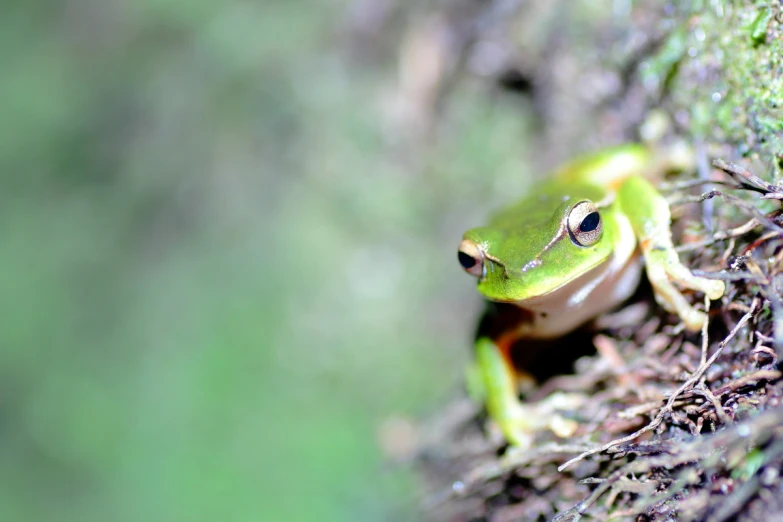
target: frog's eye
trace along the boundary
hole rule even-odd
[[[568,228],[572,239],[577,245],[584,246],[592,246],[600,239],[602,232],[602,221],[599,213],[595,205],[589,201],[583,201],[574,206],[568,217]]]
[[[466,239],[464,239],[460,244],[458,252],[458,260],[463,269],[470,274],[480,278],[484,277],[484,254],[474,242]]]

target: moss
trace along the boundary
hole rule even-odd
[[[684,90],[683,103],[690,99],[692,131],[710,141],[719,141],[733,145],[739,155],[753,157],[772,164],[778,164],[773,159],[783,152],[781,137],[783,130],[783,35],[781,7],[778,3],[733,1],[735,2],[711,3],[708,7],[696,5],[687,22],[691,30],[689,54],[693,55],[690,74],[681,80],[693,88]]]

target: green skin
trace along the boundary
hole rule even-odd
[[[665,200],[645,177],[684,166],[681,158],[652,153],[646,146],[632,144],[618,147],[576,160],[563,167],[539,190],[495,215],[487,225],[467,231],[460,246],[460,261],[469,273],[479,278],[478,289],[488,300],[515,304],[524,310],[518,321],[488,329],[493,333],[476,340],[476,367],[472,375],[472,383],[479,386],[490,416],[498,425],[509,443],[523,447],[530,446],[532,432],[542,426],[548,426],[557,432],[552,423],[562,425],[557,416],[542,413],[536,406],[522,404],[519,399],[519,384],[524,375],[511,364],[510,350],[519,348],[519,339],[557,338],[629,298],[638,283],[641,257],[658,301],[665,309],[679,315],[689,330],[699,330],[706,319],[704,313],[694,309],[681,293],[679,287],[704,293],[711,299],[719,299],[725,291],[723,282],[694,276],[679,260],[671,240],[669,208]],[[581,240],[580,215],[574,208],[588,201],[599,214],[603,232],[587,241]]]

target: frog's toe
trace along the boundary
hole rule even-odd
[[[539,423],[535,421],[536,417],[536,412],[524,406],[520,406],[513,414],[500,419],[496,419],[497,424],[506,441],[511,445],[521,450],[529,449],[533,443],[535,433]]]
[[[677,260],[670,260],[664,265],[664,269],[669,279],[678,284],[679,286],[705,294],[712,300],[716,300],[723,296],[725,289],[725,285],[723,281],[709,279],[693,275],[688,269]]]
[[[525,429],[518,426],[501,426],[501,430],[508,444],[519,450],[527,450],[532,447],[534,438],[533,434]]]
[[[697,331],[701,329],[707,319],[707,315],[706,314],[691,307],[690,309],[684,312],[684,314],[680,314],[681,318],[687,329],[693,331]]]
[[[584,401],[584,396],[577,394],[555,393],[535,404],[519,404],[512,410],[508,411],[506,416],[497,420],[499,426],[507,441],[516,448],[525,449],[531,447],[536,432],[544,430],[550,431],[560,438],[566,438],[572,436],[578,428],[578,422],[562,416],[557,412],[566,411],[575,411]]]
[[[707,317],[704,313],[694,308],[674,286],[669,283],[666,285],[660,285],[654,286],[656,294],[656,301],[667,311],[678,315],[688,330],[697,331],[701,329]]]
[[[671,277],[682,287],[705,294],[711,300],[715,300],[719,299],[723,296],[725,289],[725,284],[723,281],[713,280],[695,276],[688,272],[686,277],[675,276]]]
[[[666,310],[679,316],[689,330],[696,331],[702,327],[706,318],[705,314],[693,308],[684,296],[673,284],[668,270],[648,270],[648,275],[655,292],[656,301]]]
[[[725,291],[725,283],[722,281],[705,279],[705,285],[704,292],[711,300],[715,300],[720,299],[724,295]]]
[[[706,315],[702,312],[694,309],[677,287],[695,291],[704,294],[711,300],[717,300],[722,296],[725,290],[725,282],[694,276],[676,257],[674,251],[661,252],[659,257],[651,256],[651,261],[648,265],[648,276],[654,288],[657,300],[667,311],[676,313],[681,318],[688,329],[695,331],[702,327],[706,319]]]
[[[572,419],[568,419],[557,414],[553,414],[549,420],[548,425],[549,430],[553,432],[557,437],[564,438],[572,437],[576,432],[579,426],[578,422]]]

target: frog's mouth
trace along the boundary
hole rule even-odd
[[[558,284],[548,288],[544,285],[536,285],[520,292],[509,291],[495,292],[490,291],[493,285],[489,284],[488,278],[483,278],[479,283],[480,290],[486,298],[496,302],[517,304],[526,306],[533,305],[549,300],[553,295],[557,295],[559,300],[561,294],[578,294],[583,287],[588,295],[602,280],[606,274],[611,272],[612,256],[595,263],[569,278],[560,280]],[[539,267],[545,262],[537,258],[528,263],[521,269],[523,273],[534,268]],[[503,272],[500,278],[505,281],[511,281],[506,267],[498,263]],[[607,270],[600,270],[603,266]],[[530,277],[534,277],[531,273]]]
[[[586,269],[582,272],[570,278],[563,281],[558,285],[548,290],[537,292],[534,296],[518,299],[513,302],[536,308],[540,305],[544,305],[549,302],[554,300],[559,302],[565,297],[569,303],[583,301],[612,272],[613,261],[611,257],[599,261]]]

